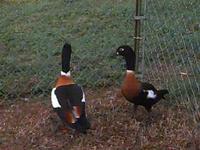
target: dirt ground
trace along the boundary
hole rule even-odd
[[[117,88],[111,88],[106,90],[92,91],[88,90],[86,91],[87,103],[87,113],[92,125],[92,129],[88,131],[87,136],[73,131],[63,132],[57,127],[61,125],[60,121],[54,112],[53,112],[51,107],[50,98],[47,98],[35,100],[18,101],[12,104],[0,103],[0,149],[5,150],[29,150],[27,149],[41,150],[45,149],[52,150],[58,150],[62,149],[69,150],[126,150],[185,150],[183,149],[192,150],[198,150],[199,130],[196,126],[191,116],[183,108],[177,107],[170,107],[161,102],[158,103],[153,109],[153,116],[151,122],[147,122],[147,113],[141,106],[134,115],[133,105],[129,103],[121,96]]]

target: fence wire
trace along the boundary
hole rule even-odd
[[[169,1],[147,0],[146,2],[148,5],[145,13],[147,20],[145,21],[143,29],[146,36],[143,49],[145,54],[144,59],[145,63],[144,76],[148,80],[161,87],[169,89],[170,93],[170,103],[175,103],[179,105],[183,105],[194,114],[194,119],[199,119],[199,115],[200,107],[199,109],[200,91],[200,43],[199,45],[200,37],[200,19],[199,21],[200,7],[199,2],[195,0],[186,1],[174,0]]]

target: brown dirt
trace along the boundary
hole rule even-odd
[[[166,106],[161,102],[153,108],[153,117],[150,123],[147,122],[147,114],[142,107],[139,108],[136,114],[134,114],[133,105],[129,103],[122,97],[120,95],[117,89],[113,88],[111,89],[101,90],[94,92],[87,90],[86,92],[87,100],[87,108],[88,116],[92,124],[92,130],[89,130],[88,135],[79,134],[72,131],[65,133],[57,130],[57,127],[60,121],[52,110],[49,98],[45,100],[29,101],[19,101],[11,105],[5,104],[0,104],[0,149],[5,150],[21,150],[34,149],[39,150],[47,149],[58,150],[62,149],[69,150],[97,150],[120,150],[124,149],[131,150],[169,150],[196,149],[194,146],[199,144],[194,142],[195,140],[193,135],[195,131],[194,130],[195,125],[188,113],[184,109]],[[197,138],[195,133],[195,138],[199,139],[199,137]]]

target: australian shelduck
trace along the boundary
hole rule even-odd
[[[127,100],[135,105],[135,110],[136,110],[138,105],[144,106],[147,111],[150,112],[151,112],[151,110],[152,106],[162,99],[165,99],[164,95],[169,93],[168,90],[165,89],[161,90],[157,90],[152,84],[148,83],[141,82],[136,78],[135,71],[135,64],[136,56],[135,52],[131,47],[127,45],[122,45],[124,46],[120,46],[116,51],[117,55],[119,55],[123,56],[126,62],[126,72],[123,83],[122,82],[121,90],[122,94]]]
[[[79,132],[84,133],[90,128],[90,124],[86,116],[85,105],[85,95],[82,87],[74,83],[74,82],[70,74],[70,67],[71,49],[71,45],[67,43],[65,43],[62,50],[62,70],[56,82],[55,86],[52,90],[51,95],[51,100],[53,108],[57,113],[59,117],[62,121],[66,127],[66,129],[72,128]]]

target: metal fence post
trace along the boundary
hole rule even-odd
[[[134,49],[136,53],[136,61],[135,59],[136,66],[135,70],[138,74],[139,72],[139,59],[140,45],[141,41],[143,38],[141,36],[141,20],[145,19],[144,18],[144,16],[142,14],[142,0],[136,0],[135,13],[134,19],[135,21],[135,26],[134,41]]]

